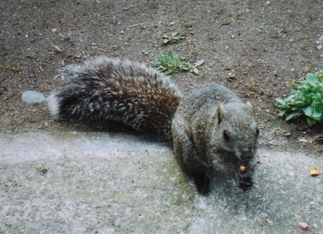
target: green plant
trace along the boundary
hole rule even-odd
[[[180,70],[194,72],[192,73],[199,74],[199,69],[198,71],[197,67],[203,64],[205,60],[200,60],[195,63],[194,65],[186,61],[181,60],[178,54],[177,54],[171,50],[164,54],[164,53],[159,54],[157,58],[157,62],[154,65],[159,69],[167,74],[170,74]]]
[[[193,25],[193,23],[187,21],[180,23],[186,28],[191,28]]]
[[[164,35],[163,38],[163,44],[174,43],[175,43],[184,38],[185,37],[180,37],[178,34],[178,32],[172,32],[170,36]]]
[[[313,125],[323,120],[323,71],[315,73],[308,73],[306,76],[306,80],[297,85],[296,83],[291,84],[292,88],[290,96],[284,99],[276,98],[276,106],[280,109],[279,116],[284,116],[286,121],[297,118],[301,116],[305,116],[308,124]]]

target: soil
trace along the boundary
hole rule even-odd
[[[263,1],[253,0],[243,1],[231,0],[211,1],[117,0],[84,0],[58,1],[16,0],[2,2],[0,9],[1,26],[0,49],[0,131],[8,133],[47,131],[64,131],[75,130],[75,126],[55,122],[51,119],[45,104],[25,104],[20,97],[25,90],[36,90],[46,95],[63,83],[58,71],[64,64],[79,63],[91,56],[106,55],[113,57],[124,57],[150,64],[154,62],[159,53],[171,49],[193,63],[204,58],[204,63],[199,69],[201,74],[197,76],[188,72],[180,72],[171,76],[184,92],[189,92],[192,85],[207,81],[215,81],[231,88],[241,97],[252,102],[261,131],[261,146],[275,148],[312,151],[313,147],[310,141],[320,133],[319,128],[310,128],[302,120],[292,123],[286,123],[277,116],[277,110],[274,105],[275,98],[287,96],[290,90],[289,82],[302,80],[309,68],[322,68],[323,51],[318,49],[316,42],[323,33],[323,0],[275,1]],[[169,35],[173,32],[178,32],[184,39],[169,45],[162,45],[162,35]]]

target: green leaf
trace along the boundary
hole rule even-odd
[[[282,116],[281,117],[285,115],[287,111],[287,109],[283,109],[285,110],[280,110],[278,114],[278,116]]]
[[[196,67],[197,67],[203,64],[204,63],[204,59],[200,59],[202,60],[198,60],[194,65]]]
[[[276,106],[280,107],[278,106],[280,105],[284,105],[285,103],[285,101],[284,100],[280,98],[276,98],[275,100],[276,102]]]
[[[306,81],[312,86],[316,86],[318,82],[318,80],[314,73],[308,73],[306,76]]]
[[[310,125],[314,125],[314,124],[323,120],[323,72],[321,71],[316,73],[308,73],[306,76],[306,80],[298,84],[292,83],[291,84],[292,87],[290,95],[284,99],[278,98],[275,99],[275,104],[280,110],[278,114],[280,116],[285,116],[286,121],[297,118],[303,115],[306,116],[307,123]]]
[[[199,70],[195,67],[194,66],[193,71],[197,76],[199,74]]]
[[[164,44],[167,44],[169,41],[169,39],[164,38],[163,41]]]
[[[294,112],[286,116],[285,120],[288,121],[297,117],[298,117],[298,113]]]
[[[306,118],[308,119],[306,119],[308,124],[312,126],[313,125],[317,122],[313,119],[309,117]]]
[[[308,106],[304,108],[303,107],[303,111],[305,115],[311,117],[315,111],[315,110],[312,106]]]
[[[323,70],[320,70],[320,71],[316,73],[316,77],[318,78],[320,82],[323,81]]]
[[[320,122],[322,115],[322,113],[317,111],[315,111],[312,116],[312,118],[316,119],[314,120],[319,120]]]

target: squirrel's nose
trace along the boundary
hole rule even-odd
[[[248,147],[250,148],[243,150],[243,151],[240,157],[242,159],[240,160],[246,161],[252,159],[254,155],[254,149],[252,147]]]

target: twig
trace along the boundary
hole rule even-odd
[[[127,27],[129,28],[133,28],[137,26],[139,26],[145,23],[138,23],[130,26]]]
[[[0,78],[0,82],[2,82],[8,78],[9,77],[2,77],[4,78]]]

